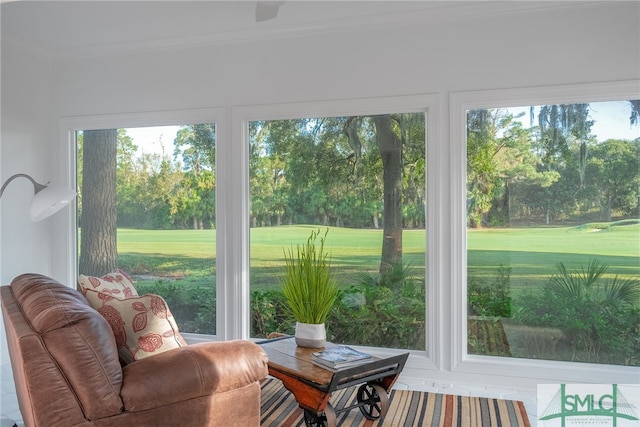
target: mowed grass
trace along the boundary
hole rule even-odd
[[[468,252],[467,256],[468,274],[490,282],[501,265],[511,268],[511,283],[513,290],[536,286],[556,271],[556,264],[561,261],[571,270],[586,266],[590,258],[595,257],[609,266],[608,274],[640,278],[640,225],[634,224],[597,229],[586,227],[531,227],[500,229],[469,230],[467,237]],[[196,284],[209,285],[215,281],[216,230],[146,230],[118,229],[119,266],[133,273],[172,278]],[[277,289],[284,267],[283,250],[304,243],[313,229],[324,231],[326,227],[298,225],[256,228],[250,230],[251,290]],[[334,266],[344,286],[357,284],[362,273],[375,274],[379,267],[382,238],[382,230],[336,228],[330,226],[326,242]],[[405,230],[403,234],[404,261],[410,263],[414,275],[420,280],[424,279],[426,236],[425,230]]]
[[[516,289],[540,284],[550,275],[556,273],[556,266],[560,261],[571,271],[579,270],[587,265],[590,258],[597,258],[603,263],[609,266],[606,276],[640,277],[640,224],[609,227],[605,230],[586,227],[549,227],[473,230],[468,233],[468,257],[469,275],[488,277],[495,276],[496,269],[500,264],[511,268],[512,287]]]

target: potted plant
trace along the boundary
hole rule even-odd
[[[295,339],[298,346],[316,348],[324,347],[326,340],[326,332],[325,321],[338,295],[339,288],[337,280],[333,277],[330,267],[330,260],[325,250],[324,245],[328,230],[320,237],[320,230],[313,230],[305,245],[298,245],[296,249],[292,248],[284,251],[286,267],[285,273],[282,283],[282,291],[296,321]]]

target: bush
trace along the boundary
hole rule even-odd
[[[363,275],[358,285],[354,285],[345,290],[341,290],[326,322],[328,340],[340,343],[394,348],[425,349],[425,295],[423,287],[418,285],[410,278],[411,272],[409,266],[393,266],[386,274],[371,276]],[[265,337],[272,332],[293,334],[295,322],[281,292],[277,291],[252,292],[252,336]]]
[[[512,301],[510,295],[510,280],[511,268],[502,265],[498,268],[497,275],[493,283],[485,284],[481,279],[474,277],[469,277],[467,286],[468,298],[468,316],[498,317],[511,318]]]
[[[172,313],[181,332],[186,332],[206,334],[215,334],[216,303],[215,286],[208,290],[196,285],[181,284],[171,281],[157,280],[150,282],[142,282],[136,284],[137,290],[140,295],[150,293],[162,296],[165,300]]]
[[[412,281],[406,280],[398,290],[384,286],[353,287],[346,291],[342,292],[333,312],[327,322],[329,340],[337,342],[392,348],[418,349],[425,350],[425,294],[421,286],[415,286]],[[353,301],[361,301],[361,304],[354,305]]]
[[[640,281],[633,279],[605,279],[604,274],[608,267],[593,258],[586,267],[576,271],[568,271],[562,263],[557,264],[557,273],[550,277],[549,281],[543,284],[538,292],[529,292],[517,301],[519,307],[515,314],[516,319],[523,324],[530,326],[559,328],[564,334],[560,342],[563,348],[557,351],[561,360],[638,366],[640,362],[640,310],[638,304],[640,293]]]
[[[270,290],[265,292],[253,291],[251,294],[251,336],[258,338],[266,338],[271,332],[277,332],[294,335],[295,325],[295,320],[290,312],[289,306],[282,292]]]
[[[359,283],[342,292],[327,323],[329,339],[336,342],[392,348],[425,349],[425,325],[426,309],[423,279],[418,286],[414,280],[410,264],[393,264],[381,274],[372,275],[362,274]]]

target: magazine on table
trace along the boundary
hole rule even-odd
[[[312,362],[323,367],[335,370],[354,366],[365,363],[371,360],[372,356],[366,353],[359,351],[347,346],[339,346],[316,352],[312,354]]]

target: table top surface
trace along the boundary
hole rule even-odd
[[[270,368],[297,378],[305,379],[320,385],[328,385],[332,380],[336,372],[320,367],[312,362],[312,353],[338,346],[335,344],[327,342],[324,348],[312,348],[298,347],[292,337],[288,337],[283,339],[278,339],[261,343],[261,345],[268,355],[269,359],[268,364]],[[358,375],[367,371],[366,366],[371,363],[380,359],[373,355],[371,360],[355,367],[356,369],[348,368],[337,372],[349,372],[353,371]]]

